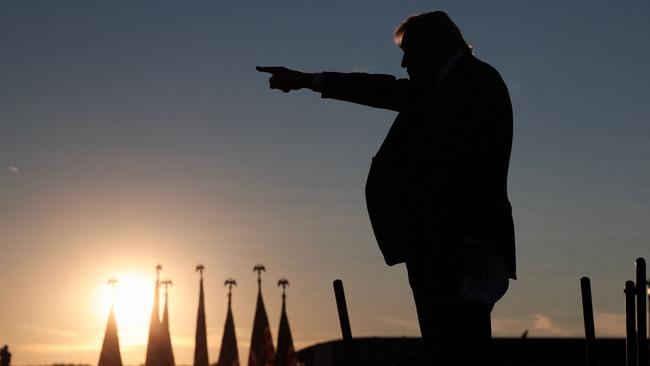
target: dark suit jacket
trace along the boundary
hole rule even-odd
[[[374,232],[387,264],[391,265],[419,258],[444,260],[445,255],[457,250],[463,239],[474,239],[492,244],[505,261],[511,278],[516,278],[515,261],[514,228],[510,204],[507,194],[507,177],[512,141],[512,107],[506,86],[496,69],[467,53],[457,62],[439,85],[419,85],[407,79],[398,79],[389,75],[357,73],[324,73],[322,96],[399,112],[381,147],[373,159],[366,186],[367,205]]]

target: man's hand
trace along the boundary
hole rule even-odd
[[[271,89],[279,89],[286,93],[292,90],[297,90],[303,88],[311,88],[311,75],[283,67],[268,67],[256,66],[256,71],[269,73],[272,75],[269,80],[269,85]]]

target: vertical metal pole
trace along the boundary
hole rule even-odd
[[[586,345],[586,365],[591,366],[595,364],[593,355],[594,355],[595,332],[594,323],[592,302],[590,280],[588,277],[582,277],[580,281],[581,285],[584,324]]]
[[[648,322],[649,326],[648,333],[650,338],[650,280],[646,280],[647,302],[648,300],[647,308],[648,306]]]
[[[646,328],[647,330],[646,317],[647,316],[646,309],[646,300],[647,292],[645,282],[646,284],[646,261],[642,258],[637,258],[636,263],[636,293],[637,327],[637,344],[638,366],[648,366],[648,346]]]
[[[333,282],[338,312],[342,334],[344,340],[347,341],[351,340],[352,338],[350,323],[347,308],[342,280],[338,279]]]
[[[635,285],[633,281],[626,281],[624,293],[625,293],[625,303],[626,325],[626,366],[637,366],[637,350],[636,327],[635,293],[636,293]]]

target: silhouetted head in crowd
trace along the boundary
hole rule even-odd
[[[450,57],[459,52],[471,52],[471,48],[464,39],[459,29],[446,13],[441,11],[435,11],[411,16],[398,26],[394,33],[394,41],[404,52],[401,66],[406,69],[411,81],[434,82],[443,66]]]

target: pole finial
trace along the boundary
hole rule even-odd
[[[229,307],[231,303],[232,292],[232,288],[233,286],[237,286],[237,284],[235,280],[231,278],[227,278],[225,281],[224,286],[228,286],[228,303]]]
[[[111,285],[111,297],[112,301],[111,306],[114,306],[115,300],[115,288],[118,282],[118,279],[114,277],[112,277],[107,282],[110,287]]]
[[[278,280],[278,287],[282,287],[283,293],[285,292],[286,287],[290,286],[289,285],[289,281],[285,278],[283,277]]]
[[[261,264],[258,264],[254,266],[253,271],[258,273],[258,289],[261,293],[261,272],[266,271],[265,266]]]
[[[173,286],[173,283],[171,279],[164,279],[166,280],[162,280],[161,283],[165,288],[165,295],[167,298],[168,292],[168,286]]]
[[[199,264],[195,267],[195,271],[198,271],[200,274],[201,281],[203,278],[203,271],[205,270],[205,266],[203,264]]]
[[[279,279],[278,282],[277,286],[282,288],[282,302],[283,306],[285,305],[286,295],[286,287],[290,286],[289,285],[289,281],[285,278],[283,277]]]
[[[159,262],[156,267],[156,271],[157,281],[160,281],[160,272],[161,272],[163,268],[161,264]]]

